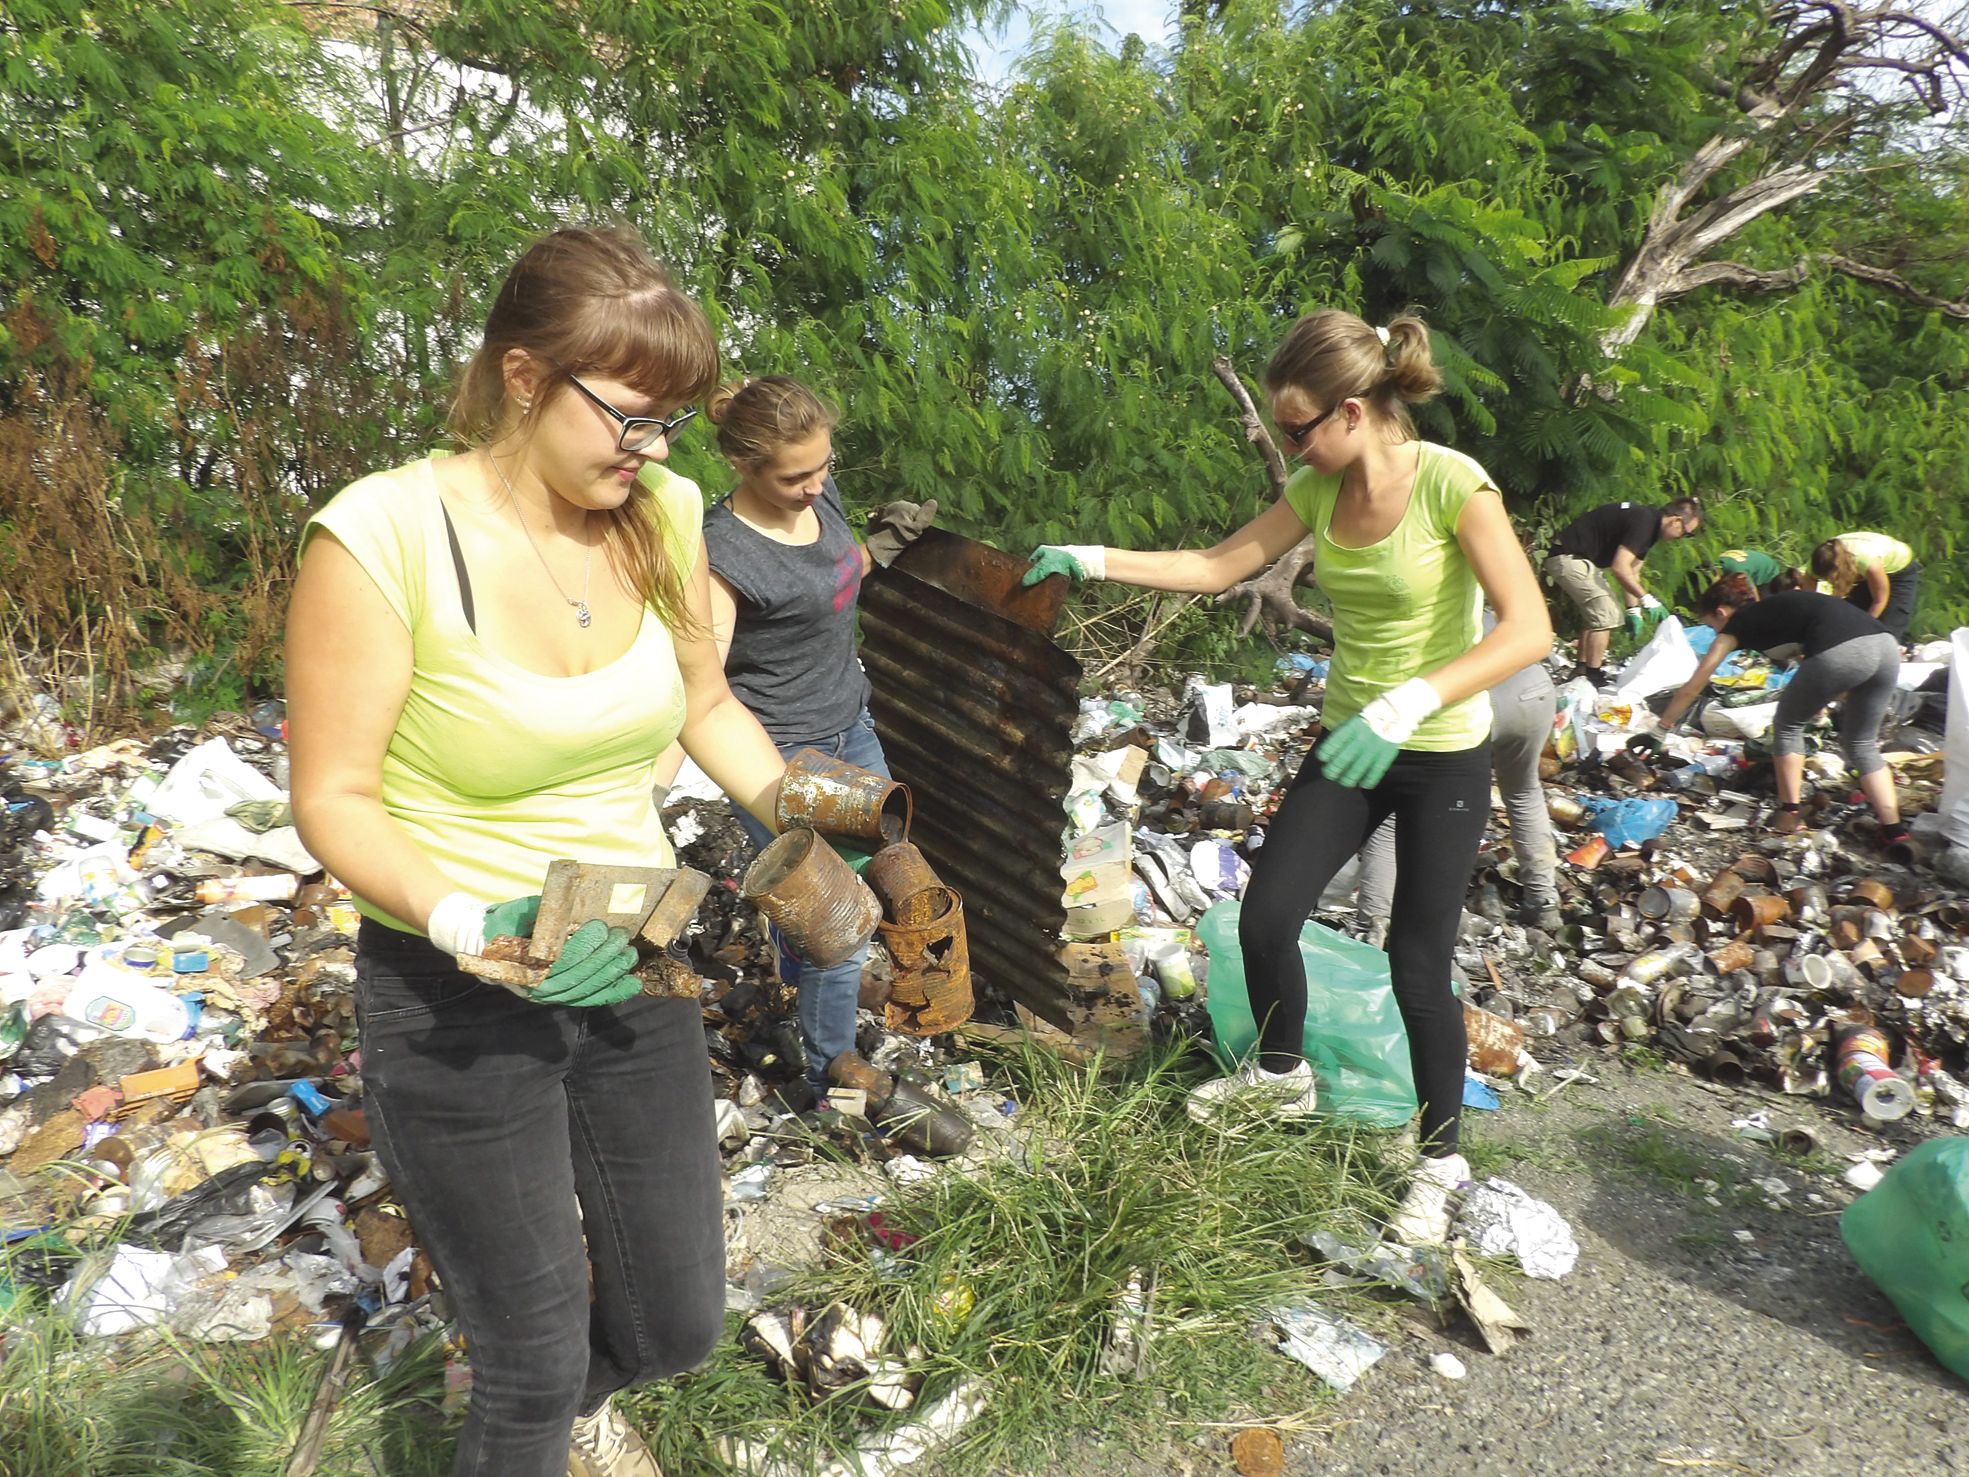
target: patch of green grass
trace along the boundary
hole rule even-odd
[[[1386,1211],[1393,1167],[1393,1139],[1330,1125],[1285,1129],[1253,1121],[1231,1138],[1189,1123],[1181,1102],[1193,1079],[1169,1053],[1117,1081],[1040,1056],[1011,1062],[1024,1152],[972,1178],[952,1173],[899,1194],[887,1209],[891,1222],[921,1238],[903,1261],[824,1268],[795,1289],[810,1309],[837,1299],[887,1318],[894,1348],[920,1348],[924,1403],[964,1381],[984,1390],[985,1412],[935,1461],[939,1477],[1042,1469],[1071,1443],[1106,1436],[1151,1449],[1233,1411],[1312,1407],[1326,1397],[1310,1374],[1255,1345],[1250,1328],[1265,1308],[1316,1289],[1298,1234],[1348,1213]],[[691,1453],[721,1434],[775,1445],[802,1466],[817,1448],[840,1448],[868,1421],[844,1403],[816,1410],[784,1390],[736,1348],[723,1348],[708,1368],[641,1406],[666,1469],[689,1474]],[[1147,1355],[1139,1379],[1104,1372],[1101,1360],[1124,1288],[1136,1273],[1153,1288]],[[1326,1305],[1346,1306],[1334,1293],[1318,1293]]]
[[[1634,1178],[1645,1179],[1674,1192],[1696,1197],[1709,1192],[1703,1182],[1714,1182],[1719,1199],[1734,1194],[1737,1184],[1736,1166],[1689,1145],[1683,1136],[1637,1113],[1623,1122],[1595,1125],[1582,1132],[1581,1141],[1595,1151],[1602,1162]]]
[[[1619,1058],[1623,1064],[1637,1071],[1663,1074],[1669,1070],[1669,1063],[1661,1052],[1650,1046],[1639,1044],[1627,1044],[1620,1049]]]
[[[1392,1320],[1392,1310],[1365,1297],[1321,1290],[1300,1233],[1388,1211],[1401,1168],[1395,1139],[1328,1122],[1287,1128],[1252,1120],[1231,1137],[1191,1124],[1182,1107],[1195,1073],[1173,1049],[1114,1078],[1036,1054],[1003,1063],[1017,1101],[1020,1153],[971,1176],[954,1172],[894,1193],[885,1209],[892,1224],[921,1238],[907,1253],[809,1270],[786,1293],[816,1312],[837,1299],[888,1320],[890,1352],[908,1358],[924,1379],[919,1410],[962,1382],[984,1392],[985,1410],[932,1463],[939,1477],[1041,1471],[1068,1451],[1103,1437],[1151,1453],[1213,1421],[1253,1415],[1287,1421],[1326,1402],[1325,1388],[1305,1369],[1255,1343],[1251,1329],[1267,1307],[1307,1294],[1368,1326]],[[150,1337],[82,1341],[52,1312],[16,1318],[0,1368],[0,1477],[281,1477],[328,1356],[295,1339],[207,1349]],[[779,1382],[730,1338],[692,1375],[622,1397],[671,1477],[723,1474],[719,1443],[742,1440],[777,1455],[788,1472],[807,1472],[869,1431],[913,1416],[873,1415],[850,1397],[818,1405]],[[441,1352],[427,1348],[377,1377],[360,1361],[336,1411],[319,1477],[435,1477],[447,1468],[454,1435],[440,1416]],[[1144,1360],[1127,1378],[1101,1367],[1121,1292],[1138,1272],[1154,1288]]]
[[[329,1356],[292,1337],[248,1345],[190,1346],[150,1333],[113,1339],[84,1339],[55,1311],[14,1308],[0,1324],[6,1347],[0,1366],[0,1473],[8,1477],[283,1477]],[[439,1477],[450,1468],[450,1440],[440,1438],[441,1355],[434,1343],[408,1353],[380,1375],[360,1360],[330,1420],[317,1477]]]
[[[1568,1136],[1513,1142],[1498,1142],[1471,1135],[1467,1117],[1461,1146],[1472,1167],[1473,1178],[1481,1180],[1494,1175],[1508,1177],[1514,1168],[1524,1166],[1556,1172],[1573,1172],[1587,1167],[1576,1137]]]

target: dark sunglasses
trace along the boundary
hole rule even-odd
[[[638,454],[650,448],[660,440],[672,440],[676,432],[699,413],[694,408],[672,418],[628,416],[589,388],[577,377],[571,374],[567,378],[582,394],[619,424],[617,450]]]
[[[1346,403],[1344,397],[1318,416],[1299,424],[1279,423],[1279,429],[1289,445],[1296,449],[1303,446],[1312,433]]]

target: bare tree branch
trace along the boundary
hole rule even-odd
[[[1263,459],[1275,495],[1282,494],[1287,478],[1284,460],[1265,428],[1249,393],[1230,360],[1224,356],[1217,356],[1212,363],[1212,371],[1237,402],[1246,439],[1258,449]]]
[[[1824,269],[1887,288],[1918,305],[1937,310],[1949,317],[1969,321],[1969,298],[1943,299],[1921,291],[1896,272],[1833,253],[1815,253],[1787,267],[1773,270],[1758,269],[1727,261],[1701,263],[1686,270],[1676,284],[1675,295],[1707,286],[1730,286],[1752,291],[1771,291],[1792,289]]]

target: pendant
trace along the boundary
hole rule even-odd
[[[578,624],[584,629],[589,628],[592,621],[591,613],[586,600],[574,602]]]

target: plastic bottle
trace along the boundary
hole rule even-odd
[[[64,1003],[63,1014],[116,1035],[164,1044],[190,1036],[198,1018],[199,1005],[143,978],[112,967],[92,963],[77,978]]]
[[[255,705],[249,716],[250,721],[255,729],[261,736],[270,740],[286,740],[286,711],[284,702],[278,699],[270,699]]]

